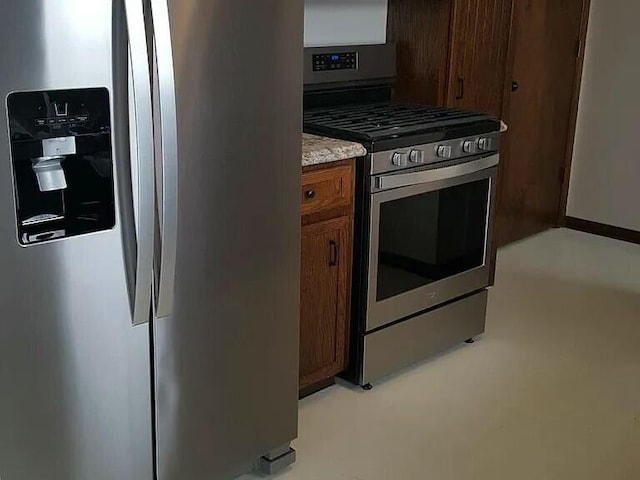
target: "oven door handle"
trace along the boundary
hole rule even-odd
[[[468,175],[497,166],[499,162],[499,154],[481,158],[475,161],[447,167],[419,171],[415,171],[410,173],[381,176],[377,178],[376,185],[378,191],[386,190],[446,180]]]

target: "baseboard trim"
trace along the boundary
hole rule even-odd
[[[599,223],[573,217],[565,217],[565,225],[567,228],[606,237],[636,244],[640,244],[640,232],[619,227]]]

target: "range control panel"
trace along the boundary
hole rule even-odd
[[[418,145],[397,150],[373,153],[371,157],[371,174],[375,175],[387,172],[420,167],[424,164],[433,164],[475,156],[484,156],[499,152],[500,144],[500,132],[492,132],[476,137],[461,138],[423,145]]]
[[[358,57],[357,52],[334,53],[313,54],[313,71],[316,72],[342,70],[356,70],[358,67]]]

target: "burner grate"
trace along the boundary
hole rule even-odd
[[[442,127],[452,126],[487,119],[487,115],[438,107],[410,104],[375,103],[373,104],[362,104],[313,109],[305,112],[304,119],[306,126],[354,134],[372,141],[388,138],[394,138],[417,134]]]

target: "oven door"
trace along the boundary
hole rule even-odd
[[[367,332],[488,286],[490,276],[491,236],[496,190],[498,155],[466,159],[465,163],[437,168],[432,166],[403,173],[381,175],[373,178],[371,190]]]

